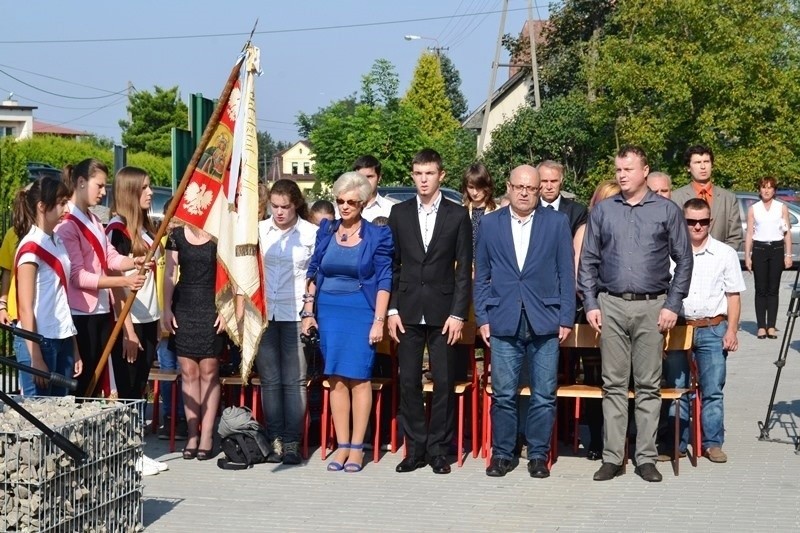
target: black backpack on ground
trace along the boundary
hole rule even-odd
[[[266,462],[269,451],[269,446],[264,433],[264,427],[253,418],[250,409],[243,407],[228,407],[223,412],[218,429],[221,439],[221,449],[226,458],[220,458],[217,463],[219,468],[231,470],[249,469],[252,465]]]

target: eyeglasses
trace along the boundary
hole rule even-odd
[[[540,188],[539,186],[520,185],[514,184],[509,182],[508,185],[512,190],[518,193],[523,192],[534,194],[538,192]]]
[[[699,223],[701,226],[706,227],[704,226],[709,226],[711,222],[711,218],[695,219],[687,218],[686,221],[688,225],[688,226],[693,227]]]
[[[357,200],[345,200],[337,197],[335,201],[337,205],[342,205],[346,203],[348,206],[355,207],[361,204],[361,201]]]

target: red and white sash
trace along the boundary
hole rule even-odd
[[[106,252],[106,244],[107,242],[105,233],[99,230],[95,222],[93,214],[88,215],[93,218],[87,219],[85,214],[79,209],[73,206],[70,213],[65,216],[64,219],[73,222],[92,247],[101,264],[103,270],[103,274],[107,274],[108,266]]]

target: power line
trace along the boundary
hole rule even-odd
[[[293,122],[282,121],[267,119],[257,119],[258,122],[269,122],[273,123],[282,124],[295,125],[295,123]]]
[[[14,95],[24,99],[24,100],[50,107],[61,109],[74,110],[85,110],[96,109],[96,107],[84,107],[62,106],[40,101],[29,97],[20,93],[11,90],[6,88],[0,87],[0,92],[9,93],[13,93]]]
[[[466,18],[501,13],[502,9],[490,11],[431,17],[425,17],[408,19],[337,25],[257,31],[253,35],[270,35],[288,33],[295,33],[357,28],[382,26],[441,20],[447,20],[455,18]],[[233,33],[206,34],[139,37],[101,38],[34,40],[28,40],[0,41],[0,44],[57,44],[80,43],[122,42],[195,39],[250,36],[249,32],[235,32]],[[526,10],[526,8],[510,8],[509,12]]]
[[[451,28],[449,32],[442,37],[441,41],[448,45],[448,41],[455,36],[461,35],[465,29],[471,25],[472,19],[459,19]],[[480,11],[479,4],[480,0],[472,0],[464,9],[464,14],[467,14],[471,11]]]
[[[103,99],[122,94],[127,92],[127,89],[107,95],[90,97],[79,97],[59,94],[37,87],[18,78],[0,69],[0,73],[1,73],[18,82],[26,86],[38,91],[55,96],[63,98],[79,100],[88,100]]]
[[[42,77],[44,78],[62,82],[73,85],[91,89],[112,94],[118,94],[114,92],[104,89],[91,86],[47,75],[38,73],[31,71],[8,65],[0,64],[0,67],[6,68],[12,70],[18,71],[36,76]]]
[[[450,26],[454,21],[456,19],[449,19],[437,36],[437,41],[444,41],[445,32]],[[460,10],[465,0],[460,0],[459,4],[453,14],[457,14]]]
[[[107,104],[97,108],[87,113],[81,115],[72,119],[54,124],[52,125],[58,126],[71,123],[91,115],[102,110],[115,105],[127,99],[127,94],[116,100]]]
[[[489,15],[487,14],[478,19],[474,19],[474,25],[469,26],[464,30],[463,34],[458,36],[455,41],[449,47],[454,48],[462,43],[479,27],[480,27]]]

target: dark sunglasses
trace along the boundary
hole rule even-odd
[[[338,197],[335,201],[337,205],[342,205],[346,203],[348,206],[355,207],[361,204],[361,201],[357,200],[346,200],[339,198]]]
[[[695,219],[686,218],[687,225],[692,227],[699,223],[702,226],[709,226],[711,222],[711,218]]]

